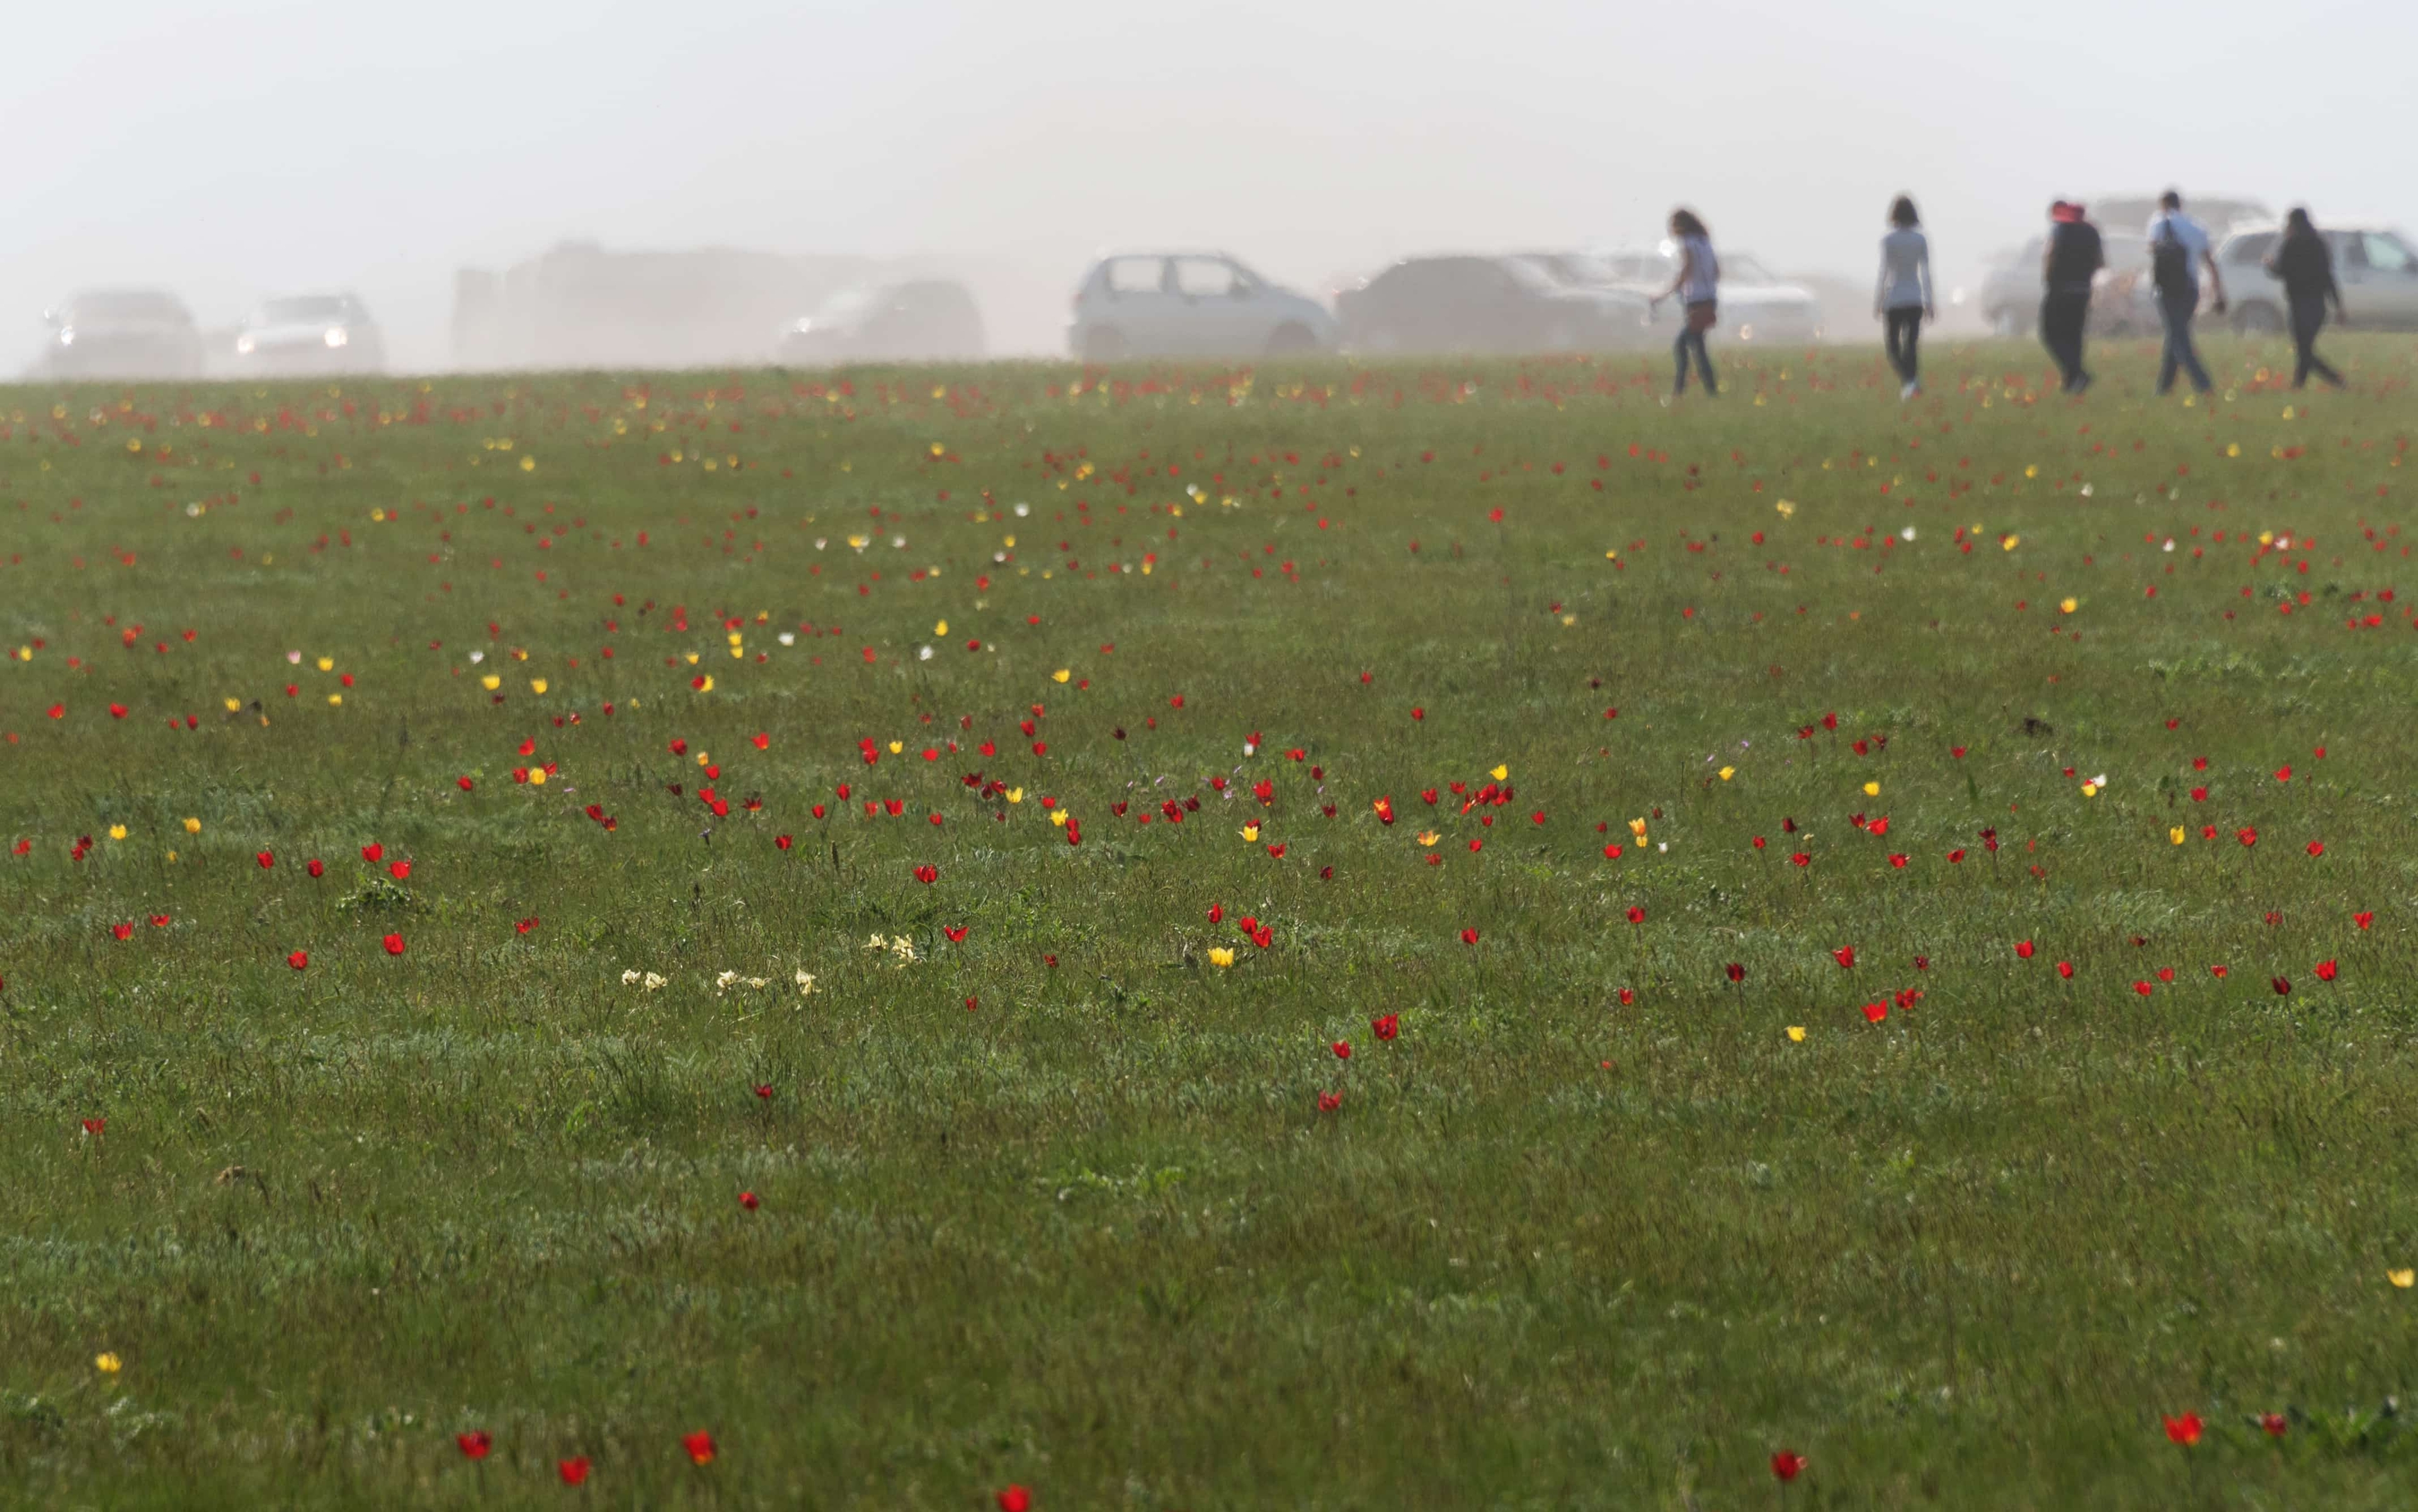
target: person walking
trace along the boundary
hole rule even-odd
[[[1680,267],[1671,285],[1652,299],[1653,308],[1676,294],[1681,300],[1685,313],[1674,348],[1676,369],[1674,397],[1686,392],[1691,351],[1706,395],[1717,395],[1719,390],[1706,344],[1706,333],[1717,324],[1719,267],[1706,225],[1694,213],[1683,207],[1673,210],[1668,230],[1677,246]]]
[[[2044,245],[2043,264],[2043,297],[2040,318],[2041,340],[2060,370],[2063,392],[2077,395],[2087,390],[2094,380],[2084,365],[2085,335],[2094,278],[2104,265],[2104,246],[2098,229],[2088,221],[2083,205],[2058,199],[2050,206],[2051,230]]]
[[[2188,374],[2197,392],[2208,393],[2213,386],[2194,346],[2191,328],[2200,298],[2197,272],[2205,266],[2212,291],[2211,313],[2223,313],[2227,306],[2224,287],[2206,230],[2182,211],[2181,193],[2170,189],[2160,197],[2160,212],[2150,221],[2146,233],[2151,259],[2152,279],[2165,334],[2156,391],[2162,397],[2171,389],[2179,369]]]
[[[2297,356],[2292,388],[2303,389],[2312,372],[2334,388],[2344,388],[2344,380],[2337,372],[2315,354],[2315,340],[2326,318],[2326,301],[2331,297],[2337,319],[2346,319],[2339,286],[2334,278],[2331,249],[2312,222],[2306,207],[2295,207],[2288,212],[2283,236],[2264,265],[2268,272],[2285,285],[2289,312],[2289,327]]]
[[[1936,318],[1928,247],[1913,200],[1903,193],[1892,204],[1889,217],[1892,229],[1882,238],[1880,266],[1874,313],[1884,321],[1885,347],[1890,361],[1901,379],[1901,401],[1907,400],[1920,393],[1919,340],[1922,320]]]

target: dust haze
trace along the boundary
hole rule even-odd
[[[1725,254],[1743,252],[1819,297],[1828,340],[1869,341],[1874,248],[1891,194],[1919,198],[1951,319],[1980,328],[1971,298],[1992,259],[2033,234],[2051,196],[2135,196],[2164,187],[2399,223],[2418,221],[2418,186],[2400,167],[2411,128],[2402,61],[2418,53],[2418,10],[2384,3],[2277,7],[2215,0],[2184,13],[2058,1],[2031,6],[1510,3],[1482,8],[1364,3],[977,6],[906,0],[884,6],[727,4],[672,13],[619,0],[390,7],[128,0],[104,8],[42,8],[11,18],[12,80],[0,103],[11,160],[0,196],[0,373],[27,370],[77,289],[163,289],[191,311],[214,373],[266,299],[351,293],[375,322],[386,368],[751,362],[834,359],[795,328],[852,291],[943,283],[971,295],[988,356],[1064,356],[1076,285],[1103,250],[1217,250],[1321,304],[1409,253],[1651,247],[1674,204],[1698,209]]]

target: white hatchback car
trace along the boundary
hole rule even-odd
[[[1723,252],[1716,248],[1721,275],[1718,290],[1720,328],[1715,333],[1744,344],[1799,344],[1820,341],[1825,333],[1819,301],[1809,288],[1780,279],[1748,252]],[[1667,241],[1650,250],[1601,252],[1592,258],[1615,284],[1657,296],[1669,287],[1680,267],[1676,245]],[[1675,332],[1684,313],[1675,301],[1666,301],[1655,314],[1656,326]]]
[[[2359,328],[2418,328],[2418,253],[2408,237],[2379,221],[2329,224],[2319,228],[2331,251],[2349,326]],[[2272,334],[2287,328],[2287,302],[2282,285],[2264,270],[2263,262],[2273,251],[2280,231],[2273,225],[2238,231],[2224,240],[2215,253],[2224,276],[2235,329],[2246,333]]]
[[[1117,253],[1101,258],[1087,273],[1075,295],[1068,337],[1070,354],[1089,363],[1155,356],[1250,357],[1334,351],[1340,332],[1335,316],[1317,301],[1269,282],[1224,252]]]

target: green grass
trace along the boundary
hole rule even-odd
[[[2286,354],[2217,342],[2218,400],[2152,402],[2147,348],[2109,350],[2089,401],[2044,393],[2034,349],[1936,344],[1929,397],[1902,409],[1871,351],[1726,357],[1727,397],[1662,406],[1660,359],[1123,373],[1074,395],[1070,368],[705,375],[492,378],[0,395],[0,1499],[28,1505],[981,1507],[1017,1483],[1042,1507],[2406,1506],[2418,1455],[2389,1404],[2410,1389],[2418,1233],[2414,663],[2402,463],[2418,349],[2346,338],[2355,392],[2296,397],[2258,367]],[[1812,1461],[1783,1491],[1768,1463],[1783,1447]],[[1504,765],[1513,798],[1463,812]]]

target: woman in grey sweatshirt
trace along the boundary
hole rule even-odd
[[[1919,216],[1910,196],[1899,195],[1889,212],[1892,230],[1881,240],[1881,260],[1875,304],[1875,315],[1885,321],[1885,343],[1889,359],[1902,380],[1901,400],[1909,399],[1921,391],[1918,347],[1921,321],[1936,318],[1927,239],[1920,228]]]

